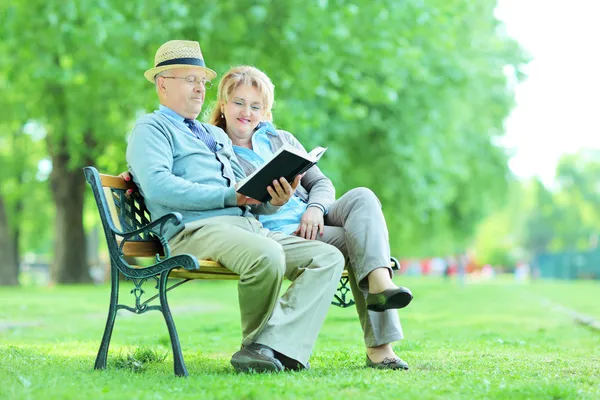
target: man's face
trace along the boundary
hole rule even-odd
[[[194,119],[200,114],[203,104],[205,96],[205,86],[202,82],[206,81],[206,72],[200,69],[194,68],[176,68],[164,72],[157,80],[159,97],[162,104],[168,107],[180,115],[186,118]]]

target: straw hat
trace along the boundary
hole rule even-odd
[[[155,57],[155,66],[144,73],[145,78],[154,84],[154,77],[159,73],[166,70],[176,68],[198,68],[206,71],[208,80],[213,79],[217,76],[216,72],[206,67],[203,58],[199,43],[196,41],[173,40],[165,43],[157,50]]]

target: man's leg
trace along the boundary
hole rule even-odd
[[[342,255],[335,247],[316,241],[309,241],[298,237],[285,235],[279,232],[271,232],[265,229],[266,234],[281,245],[285,254],[286,271],[285,276],[293,282],[276,304],[271,317],[263,330],[258,336],[256,342],[265,345],[290,358],[306,366],[336,289],[343,270],[344,260]]]
[[[216,217],[187,224],[185,230],[174,237],[170,242],[172,254],[189,253],[200,259],[211,259],[219,262],[227,268],[240,275],[238,286],[238,292],[242,326],[243,345],[249,345],[255,342],[257,336],[264,328],[277,302],[286,267],[284,252],[281,245],[265,236],[258,233],[262,228],[256,220],[243,217]]]

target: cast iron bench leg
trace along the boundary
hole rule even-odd
[[[103,336],[94,367],[96,369],[105,369],[107,364],[107,358],[109,346],[113,330],[116,317],[117,309],[119,286],[119,275],[115,267],[110,267],[114,270],[111,273],[111,292],[109,310],[106,324]]]
[[[188,376],[188,372],[184,362],[182,352],[174,322],[167,301],[167,279],[170,271],[161,272],[159,283],[159,295],[161,307],[161,310],[168,328],[169,333],[172,346],[174,363],[174,371],[176,376]]]

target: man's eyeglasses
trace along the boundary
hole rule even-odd
[[[202,85],[205,89],[209,89],[212,87],[212,83],[210,80],[206,80],[206,79],[193,76],[181,77],[167,76],[163,76],[163,78],[170,79],[180,79],[185,81],[190,84],[194,85],[197,84]]]

